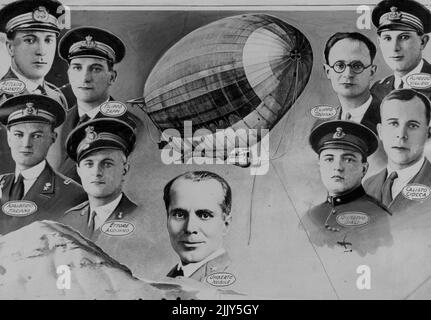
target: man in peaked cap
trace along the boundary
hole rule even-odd
[[[392,70],[394,74],[376,82],[371,89],[372,93],[381,100],[391,91],[395,89],[410,88],[417,89],[429,97],[431,96],[431,88],[423,89],[425,88],[415,87],[409,79],[409,76],[420,73],[426,73],[431,74],[431,66],[422,56],[424,50],[429,40],[429,36],[427,33],[431,32],[431,13],[424,5],[412,0],[384,0],[377,4],[372,13],[372,20],[377,29],[378,39],[382,54],[386,63]]]
[[[424,155],[424,147],[431,137],[431,129],[429,125],[431,114],[430,100],[424,95],[412,89],[402,89],[393,91],[384,98],[380,107],[382,121],[377,128],[385,150],[388,156],[388,166],[365,181],[364,186],[367,192],[382,202],[395,215],[409,211],[416,211],[421,206],[429,208],[431,202],[427,199],[409,199],[405,194],[408,187],[413,184],[420,184],[426,188],[431,188],[431,164]]]
[[[314,128],[311,133],[309,139],[312,148],[319,156],[319,167],[322,181],[327,190],[328,194],[326,201],[316,206],[309,211],[304,218],[304,225],[311,234],[311,240],[319,246],[325,245],[347,252],[355,251],[362,256],[376,251],[378,246],[390,239],[388,227],[388,218],[390,214],[377,200],[367,194],[362,185],[362,180],[368,169],[367,157],[376,151],[378,144],[377,136],[368,128],[360,124],[350,121],[337,120],[325,122]],[[372,231],[375,225],[379,225],[378,232]]]
[[[67,153],[76,164],[78,173],[81,179],[83,187],[89,199],[66,211],[60,222],[77,230],[83,235],[95,243],[113,258],[128,266],[136,274],[143,274],[165,255],[163,249],[160,253],[160,248],[165,245],[155,241],[154,226],[149,216],[144,214],[146,209],[131,201],[123,191],[123,187],[130,167],[128,159],[134,148],[136,137],[136,130],[123,120],[112,118],[98,118],[82,124],[72,131],[67,140]],[[166,243],[166,252],[169,247]]]
[[[57,135],[54,129],[63,123],[65,116],[65,109],[55,100],[46,96],[33,94],[15,96],[5,101],[0,108],[0,122],[7,127],[7,141],[10,148],[12,157],[15,163],[15,172],[0,176],[0,187],[2,211],[0,213],[0,234],[5,234],[38,220],[56,220],[61,217],[61,212],[79,203],[85,199],[85,193],[81,186],[53,170],[47,161],[46,156],[51,145],[55,142]],[[31,210],[13,210],[24,203],[28,205]]]
[[[119,37],[108,31],[94,27],[78,27],[67,32],[60,41],[59,46],[59,54],[61,58],[68,62],[69,66],[68,71],[69,82],[77,100],[76,104],[68,114],[61,134],[60,139],[65,142],[68,134],[78,125],[91,119],[96,119],[104,116],[99,109],[101,105],[109,101],[115,101],[110,95],[110,89],[115,82],[117,77],[117,73],[114,69],[114,65],[122,61],[125,55],[125,46]],[[73,161],[66,155],[59,170],[64,174],[71,177],[79,182],[79,176],[76,172],[76,167]],[[131,113],[127,111],[122,117],[123,120],[127,121],[131,124],[136,125],[141,123],[139,119]]]
[[[52,67],[56,51],[57,37],[60,31],[57,18],[62,14],[60,2],[53,0],[20,0],[8,4],[0,10],[0,31],[6,33],[6,47],[11,59],[11,67],[1,80],[19,83],[21,87],[17,86],[19,90],[5,90],[0,93],[0,103],[16,94],[44,94],[56,100],[67,110],[67,102],[62,92],[54,85],[46,81],[45,77]],[[2,163],[0,173],[11,172],[14,167],[6,142],[6,135],[4,130],[0,130],[0,158]],[[59,144],[55,144],[48,157],[55,166],[58,162],[55,153],[61,149]]]

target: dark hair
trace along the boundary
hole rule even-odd
[[[326,64],[330,64],[328,59],[331,48],[339,41],[345,39],[350,39],[362,42],[366,45],[369,50],[371,60],[371,64],[373,62],[376,55],[377,50],[375,45],[369,38],[362,34],[357,32],[338,32],[331,36],[328,40],[325,45],[324,53]]]
[[[429,99],[423,94],[415,90],[411,89],[398,89],[400,90],[395,90],[391,91],[388,95],[385,96],[380,105],[380,113],[382,112],[382,108],[383,104],[387,101],[393,100],[408,101],[412,100],[415,97],[419,98],[423,103],[425,106],[425,115],[427,123],[427,125],[430,121],[431,117],[431,104]]]
[[[170,201],[170,193],[172,184],[178,179],[193,180],[191,181],[195,182],[205,181],[213,179],[217,181],[221,184],[224,194],[224,198],[220,206],[222,210],[225,215],[230,215],[231,210],[232,196],[231,188],[225,179],[216,174],[212,172],[206,171],[190,171],[182,174],[174,178],[168,182],[164,188],[163,198],[165,205],[166,211],[170,210],[169,209]]]

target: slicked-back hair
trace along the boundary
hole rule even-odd
[[[405,101],[409,101],[413,99],[416,97],[420,99],[423,103],[425,107],[425,115],[427,123],[428,124],[429,124],[431,117],[431,103],[429,99],[423,94],[415,90],[406,88],[407,89],[400,89],[391,91],[388,95],[385,96],[380,105],[380,114],[382,114],[382,107],[385,102],[393,100]]]
[[[372,64],[376,55],[377,49],[375,45],[369,38],[362,34],[357,32],[337,32],[330,37],[326,43],[324,51],[325,62],[329,65],[329,55],[330,51],[335,44],[339,41],[345,39],[349,39],[362,42],[366,45],[369,51]]]
[[[208,171],[190,171],[182,174],[174,178],[168,182],[164,188],[163,198],[167,212],[169,211],[170,201],[170,193],[172,185],[176,180],[181,179],[190,180],[194,182],[207,181],[212,179],[218,181],[221,185],[223,190],[224,196],[223,202],[220,205],[223,213],[227,216],[231,214],[232,194],[231,189],[228,183],[220,176],[215,173]]]

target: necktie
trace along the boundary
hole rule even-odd
[[[172,274],[172,278],[174,278],[180,276],[184,276],[184,273],[182,269],[180,267],[179,271],[177,266]]]
[[[40,92],[40,94],[45,95],[47,95],[47,93],[44,87],[40,85],[36,88],[35,93],[37,93],[36,90],[39,90]]]
[[[77,125],[79,125],[88,121],[89,119],[90,121],[90,116],[89,118],[88,114],[85,114],[80,117]]]
[[[403,89],[404,85],[402,78],[401,81],[398,87],[398,89]]]
[[[351,120],[351,116],[352,117],[350,113],[348,111],[345,116],[345,120]]]
[[[95,229],[95,218],[97,214],[96,215],[96,211],[92,210],[94,211],[90,212],[89,220],[88,225],[89,230],[91,235],[92,235]]]
[[[19,173],[17,181],[14,183],[10,191],[10,200],[20,200],[23,198],[24,192],[24,187],[23,176],[20,174]]]
[[[385,182],[382,187],[382,204],[386,206],[389,206],[393,199],[392,198],[392,188],[394,181],[398,176],[396,171],[393,171],[387,178]]]

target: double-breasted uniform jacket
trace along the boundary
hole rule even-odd
[[[371,89],[372,94],[374,94],[378,99],[383,100],[384,97],[393,90],[394,90],[394,86],[395,76],[391,75],[381,80],[374,83]],[[431,64],[429,63],[424,59],[423,58],[424,64],[421,70],[421,73],[427,73],[431,75]],[[431,99],[431,87],[424,89],[414,89],[424,94],[429,98]]]
[[[0,174],[12,172],[15,168],[15,164],[12,158],[11,153],[9,147],[7,143],[7,130],[4,126],[0,124],[0,160],[2,165],[0,167]],[[67,111],[67,101],[65,97],[61,91],[54,85],[44,80],[44,88],[46,91],[48,96],[54,99],[60,103]],[[46,159],[50,162],[54,169],[57,169],[61,157],[60,154],[63,149],[59,140],[58,140],[51,146]],[[0,80],[11,79],[19,79],[15,74],[10,68],[7,73]],[[4,102],[7,99],[12,97],[14,95],[8,93],[0,92],[0,104]],[[21,94],[29,94],[26,88]],[[55,130],[60,132],[61,126]]]
[[[207,277],[213,273],[226,272],[231,264],[231,260],[227,252],[225,252],[204,264],[192,274],[189,278],[202,282],[205,282]],[[167,277],[175,277],[175,275],[178,265],[176,265],[168,272]]]
[[[86,199],[86,194],[81,186],[70,179],[54,171],[47,162],[47,165],[31,187],[24,196],[22,200],[31,201],[37,206],[37,211],[27,216],[11,216],[7,214],[2,210],[0,213],[0,234],[4,234],[18,229],[35,221],[44,220],[52,220],[57,221],[61,218],[63,213],[66,209],[76,205]],[[14,181],[14,173],[0,175],[1,197],[0,203],[3,207],[9,200],[9,194]]]
[[[362,186],[361,186],[344,195],[332,197],[328,196],[326,201],[312,208],[303,218],[303,223],[305,228],[309,233],[311,242],[318,247],[326,246],[335,250],[343,250],[347,252],[355,252],[361,256],[375,253],[380,246],[385,246],[390,245],[392,239],[390,231],[389,219],[391,214],[387,209],[371,196],[367,194]]]
[[[392,201],[389,205],[388,208],[392,213],[396,214],[400,212],[413,211],[418,210],[419,207],[423,207],[428,206],[428,208],[431,208],[431,199],[426,199],[425,201],[417,200],[411,200],[407,198],[400,192]],[[365,181],[364,186],[366,192],[377,199],[382,199],[382,188],[385,181],[387,177],[387,169],[383,169],[383,170],[371,177]],[[418,173],[410,180],[408,184],[412,184],[414,183],[421,184],[427,186],[431,188],[431,163],[426,159],[424,163]]]

